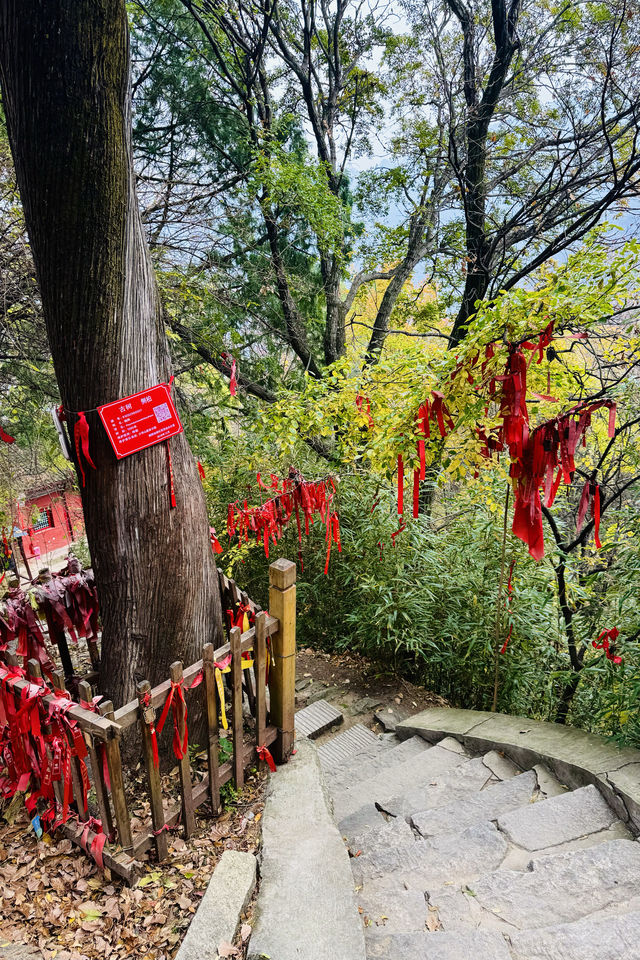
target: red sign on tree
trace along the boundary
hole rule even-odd
[[[122,458],[156,444],[182,432],[183,428],[170,395],[169,387],[163,383],[138,393],[98,407],[98,412],[108,435],[117,458]]]

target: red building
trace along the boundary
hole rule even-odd
[[[50,483],[39,488],[33,488],[26,491],[24,504],[20,504],[20,521],[24,531],[22,542],[27,559],[42,557],[46,559],[48,555],[65,551],[84,534],[84,519],[80,495],[64,482]]]

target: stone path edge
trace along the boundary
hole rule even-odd
[[[483,752],[493,749],[501,751],[525,770],[537,763],[546,763],[560,780],[573,788],[594,783],[620,818],[626,822],[636,834],[640,833],[640,750],[619,747],[599,736],[572,727],[497,713],[437,707],[428,709],[398,723],[395,733],[401,740],[417,735],[434,744],[447,736],[454,737],[470,748]]]

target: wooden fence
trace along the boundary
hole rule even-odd
[[[62,671],[53,674],[55,692],[42,696],[41,701],[54,719],[62,712],[68,741],[75,812],[59,829],[110,870],[132,883],[137,874],[137,858],[153,849],[160,861],[168,854],[167,830],[178,826],[186,838],[195,831],[195,809],[208,799],[215,816],[221,811],[220,788],[231,779],[237,789],[242,789],[246,768],[271,754],[279,764],[290,758],[294,736],[296,583],[296,564],[281,559],[270,565],[269,613],[263,611],[219,571],[223,610],[229,609],[237,621],[247,607],[254,624],[244,632],[237,626],[230,627],[228,642],[215,651],[210,643],[203,648],[201,659],[185,668],[180,660],[172,664],[169,678],[152,689],[147,680],[137,684],[137,699],[114,711],[111,702],[92,703],[92,688],[85,680],[78,684],[81,704],[71,706]],[[133,736],[140,735],[150,809],[150,821],[134,830],[123,772],[120,745],[122,734],[129,730]],[[178,742],[180,802],[165,806],[156,749],[158,710],[166,712],[166,727],[174,726],[174,742]],[[188,750],[183,752],[186,716],[185,691],[195,688],[194,696],[201,699],[206,731],[207,774],[195,785]],[[12,680],[11,687],[18,707],[34,684],[41,683],[40,665],[33,659],[28,664],[28,677]],[[219,715],[228,712],[232,754],[224,763],[219,763]],[[64,803],[64,781],[59,779],[52,783],[59,807]],[[73,726],[80,729],[87,749],[84,758],[73,737]],[[251,720],[243,719],[243,695],[248,699]],[[17,668],[17,658],[10,654],[5,659],[10,668]],[[86,789],[87,769],[96,800]],[[227,690],[220,674],[229,667]],[[45,741],[49,731],[44,725]]]

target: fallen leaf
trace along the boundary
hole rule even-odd
[[[226,958],[240,956],[240,952],[238,948],[227,942],[221,942],[218,947],[218,953],[220,958]]]

